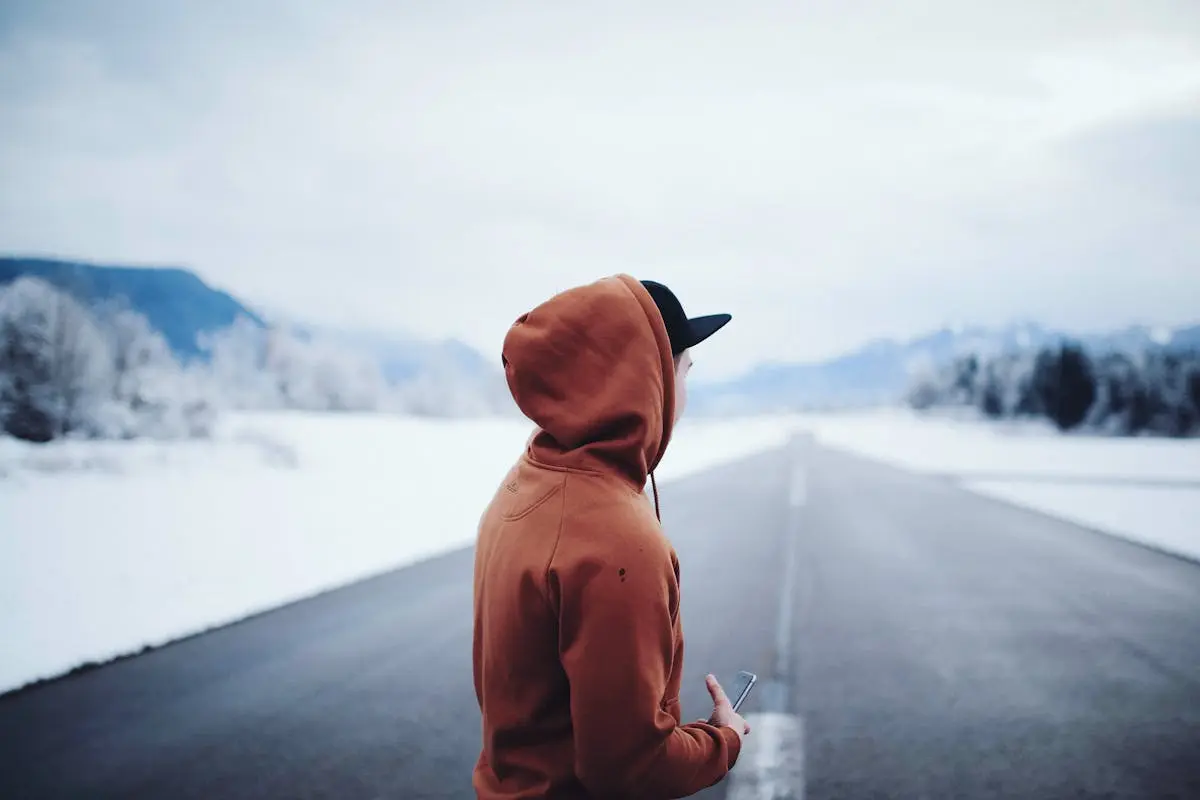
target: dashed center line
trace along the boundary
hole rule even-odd
[[[789,497],[789,501],[790,505],[793,509],[803,507],[807,500],[807,474],[804,465],[797,465],[794,470]]]
[[[775,639],[776,658],[771,676],[762,687],[762,713],[746,716],[753,731],[745,740],[738,763],[728,777],[730,783],[727,796],[731,800],[801,800],[805,795],[803,721],[799,715],[790,713],[790,688],[792,672],[792,630],[796,589],[797,538],[800,533],[800,511],[807,501],[807,456],[812,445],[811,438],[798,435],[791,443],[791,473],[788,494],[789,515],[784,533],[784,574],[781,588]]]

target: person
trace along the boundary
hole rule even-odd
[[[538,426],[481,516],[475,553],[473,664],[475,689],[482,718],[482,746],[471,779],[477,798],[673,798],[691,795],[722,780],[735,764],[749,730],[711,674],[706,680],[714,705],[710,719],[681,725],[680,687],[684,644],[680,611],[680,564],[661,528],[657,487],[653,477],[686,404],[686,381],[693,348],[731,320],[727,313],[688,319],[674,293],[663,284],[620,274],[560,292],[516,320],[505,336],[501,361],[517,407]],[[645,490],[648,476],[655,497],[651,505]]]

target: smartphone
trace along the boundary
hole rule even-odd
[[[726,694],[730,701],[734,712],[738,711],[750,693],[757,680],[757,676],[753,673],[744,670],[738,672],[736,679]]]

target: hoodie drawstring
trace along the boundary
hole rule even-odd
[[[659,497],[655,478],[653,472],[650,472],[650,478],[653,492],[656,516],[661,524],[661,515],[659,505]]]

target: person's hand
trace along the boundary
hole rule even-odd
[[[750,726],[733,708],[723,689],[715,677],[710,674],[706,677],[706,684],[714,704],[714,709],[711,717],[707,720],[699,720],[717,726],[730,727],[738,733],[739,739],[750,733]]]

